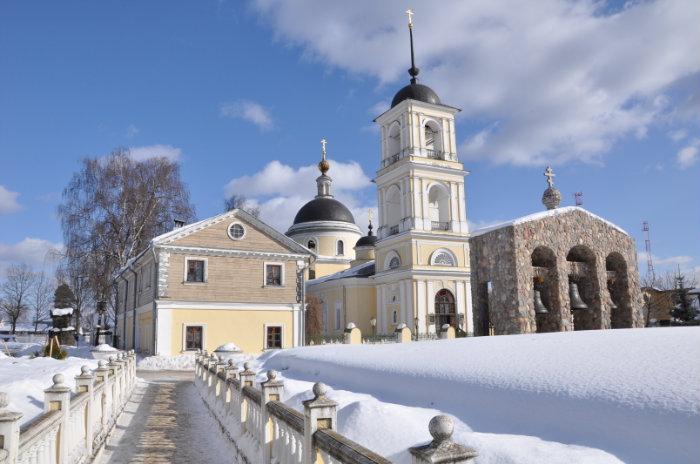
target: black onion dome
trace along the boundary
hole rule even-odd
[[[377,240],[377,236],[373,235],[368,235],[362,237],[357,241],[355,246],[357,247],[366,246],[374,246]]]
[[[435,92],[430,87],[416,83],[411,83],[398,91],[393,98],[391,105],[392,108],[405,100],[410,99],[432,104],[440,105],[441,103],[439,98]]]
[[[355,224],[354,217],[347,207],[337,200],[330,197],[317,197],[307,203],[300,209],[296,215],[293,223],[296,224],[317,221],[332,221],[345,222]]]

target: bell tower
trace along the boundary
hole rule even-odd
[[[467,173],[458,159],[455,132],[455,115],[459,109],[443,104],[431,88],[418,82],[419,69],[415,66],[413,36],[413,11],[407,10],[411,54],[410,83],[398,91],[394,97],[390,109],[375,119],[381,130],[381,161],[375,180],[378,191],[378,224],[376,248],[377,316],[378,332],[390,332],[397,324],[406,323],[414,333],[431,334],[439,331],[443,324],[449,324],[459,331],[473,332],[471,304],[469,249],[464,182]]]

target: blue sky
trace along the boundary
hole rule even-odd
[[[16,260],[40,265],[47,247],[61,245],[61,232],[55,213],[61,192],[83,156],[101,156],[120,146],[132,147],[134,156],[164,155],[179,160],[199,218],[220,213],[225,192],[245,193],[262,207],[263,218],[285,231],[296,209],[313,195],[320,137],[328,138],[335,192],[354,210],[359,224],[366,224],[365,210],[377,203],[372,178],[380,160],[378,134],[372,122],[406,81],[409,64],[404,10],[410,6],[416,11],[416,49],[421,81],[433,87],[445,103],[462,108],[457,125],[461,159],[470,173],[467,179],[469,220],[477,227],[542,210],[543,168],[552,163],[564,204],[573,204],[573,192],[582,191],[585,207],[630,231],[643,251],[642,220],[651,222],[653,254],[659,269],[680,266],[700,276],[700,187],[700,95],[700,31],[700,8],[697,1],[607,3],[547,1],[537,2],[440,2],[439,9],[424,2],[340,2],[263,0],[243,2],[201,0],[196,2],[48,2],[6,1],[0,5],[0,225],[0,267]]]

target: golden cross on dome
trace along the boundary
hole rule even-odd
[[[326,150],[327,140],[324,138],[321,139],[322,151],[322,156],[323,160],[326,160]]]
[[[412,17],[415,13],[410,9],[406,10],[406,12],[408,18],[408,23],[409,27],[412,27],[413,23],[412,22]]]
[[[544,173],[544,176],[547,177],[547,182],[549,187],[552,188],[554,183],[552,178],[556,176],[555,175],[551,167],[549,166],[548,165]]]

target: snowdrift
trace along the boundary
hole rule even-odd
[[[264,367],[282,371],[287,378],[325,382],[335,388],[370,394],[381,401],[444,411],[457,417],[476,432],[535,436],[545,440],[602,449],[627,462],[642,463],[672,462],[677,463],[696,462],[700,452],[700,395],[700,327],[683,328],[634,329],[485,337],[400,344],[372,345],[328,345],[285,350],[263,357]]]

